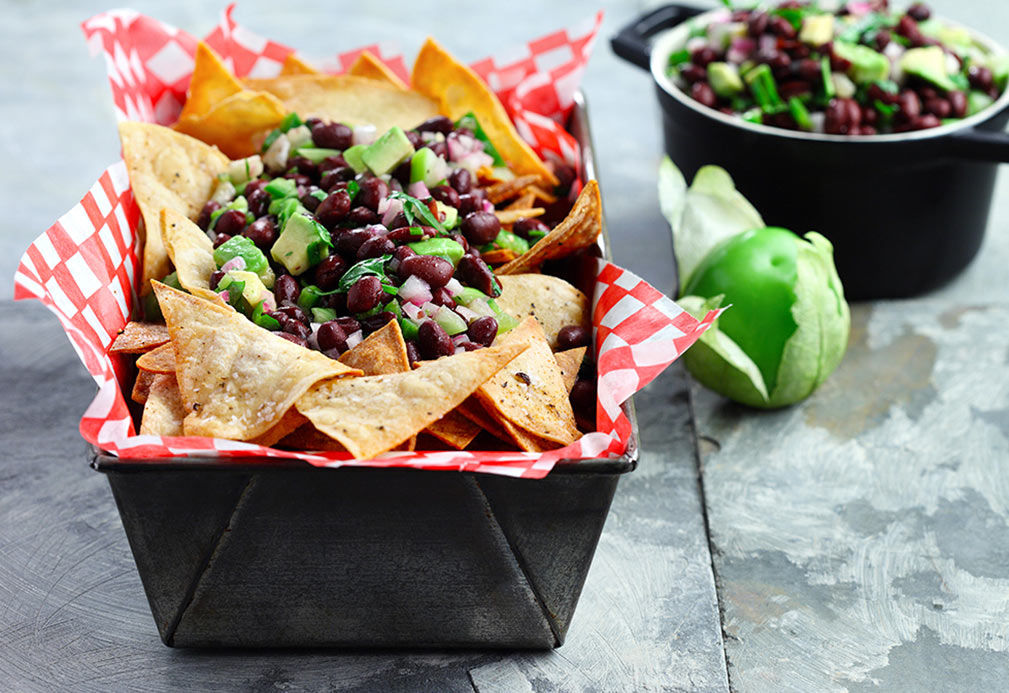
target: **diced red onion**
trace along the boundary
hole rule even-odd
[[[358,330],[347,336],[346,340],[348,349],[352,348],[356,346],[362,342],[364,338],[362,330]]]
[[[764,34],[759,37],[758,46],[760,52],[771,55],[777,52],[777,44],[778,38],[776,35],[768,34]]]
[[[271,312],[277,309],[274,293],[267,289],[263,289],[260,297],[263,307],[264,312]]]
[[[461,305],[457,305],[454,310],[469,323],[483,316],[479,313],[470,309],[469,307]]]
[[[456,346],[453,355],[458,355],[466,352],[465,348],[461,346]]]
[[[743,63],[752,53],[756,47],[756,43],[752,38],[744,37],[738,37],[733,39],[727,54],[727,61],[733,63]]]
[[[706,37],[692,37],[685,42],[685,49],[691,54],[702,48],[708,47],[708,41]]]
[[[427,282],[414,275],[412,275],[400,286],[398,296],[404,301],[418,305],[418,306],[431,301],[432,297],[431,287]]]
[[[408,185],[408,194],[419,199],[425,199],[431,196],[430,192],[423,181],[417,181]],[[401,205],[402,207],[402,202],[400,200]]]
[[[433,318],[435,313],[442,307],[433,303],[429,301],[422,304],[421,307],[424,311],[426,315]]]
[[[359,125],[354,128],[353,133],[353,145],[370,145],[376,138],[376,127],[373,125]]]
[[[454,344],[457,346],[461,345],[464,342],[469,340],[469,336],[465,333],[460,334],[456,335],[451,338]]]
[[[315,322],[310,323],[311,333],[307,341],[310,348],[318,350],[319,347],[317,339],[317,335],[318,331],[321,326],[321,323]]]
[[[223,264],[220,270],[226,273],[232,270],[245,270],[246,266],[246,263],[243,257],[239,256],[235,256]]]
[[[872,3],[864,1],[852,1],[847,3],[846,9],[848,10],[849,14],[856,16],[861,16],[869,13],[872,9]]]
[[[482,202],[482,207],[484,212],[494,213],[495,209],[494,204],[485,199],[480,202]]]
[[[445,288],[450,296],[454,297],[462,293],[464,289],[462,285],[457,279],[453,277],[446,283]]]
[[[229,291],[225,290],[218,292],[217,296],[223,300],[223,301],[228,302],[229,300]]]
[[[401,308],[404,314],[413,321],[418,323],[423,320],[426,316],[420,305],[408,302],[406,302],[401,304]]]

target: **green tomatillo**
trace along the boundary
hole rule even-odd
[[[718,306],[731,306],[684,356],[685,366],[699,382],[725,396],[753,407],[771,408],[789,405],[810,395],[840,363],[847,345],[851,317],[833,261],[833,248],[827,239],[812,231],[801,238],[787,229],[765,226],[748,202],[736,191],[728,174],[716,167],[702,167],[689,189],[676,167],[667,158],[660,172],[660,200],[673,228],[681,279],[680,305],[697,317]]]

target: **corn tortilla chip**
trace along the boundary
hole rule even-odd
[[[361,373],[318,352],[299,346],[255,325],[243,315],[155,282],[154,288],[171,334],[176,357],[176,374],[187,413],[184,423],[185,435],[209,436],[241,440],[253,439],[277,424],[298,398],[315,383],[323,378]]]
[[[527,252],[496,271],[497,274],[519,274],[533,271],[545,261],[566,256],[577,250],[595,243],[602,229],[602,208],[598,185],[595,180],[590,180],[584,187],[567,217],[538,242]]]
[[[149,352],[142,354],[138,359],[136,363],[138,370],[159,374],[174,374],[176,370],[175,357],[175,350],[171,343],[167,343]]]
[[[561,370],[562,377],[565,387],[569,395],[577,379],[581,365],[587,350],[587,347],[580,347],[558,352],[553,355]]]
[[[160,211],[166,208],[176,210],[186,217],[195,220],[214,190],[217,175],[227,170],[230,160],[217,149],[189,136],[155,124],[127,122],[119,125],[124,160],[128,170],[134,197],[142,213],[146,230],[146,237],[143,253],[141,292],[147,293],[151,279],[160,279],[170,272],[169,258],[160,230]]]
[[[439,420],[429,425],[424,432],[436,438],[451,447],[460,450],[465,449],[482,430],[479,425],[471,421],[456,410],[449,412]]]
[[[540,181],[540,176],[533,174],[519,176],[493,185],[486,189],[487,199],[491,202],[495,204],[517,197],[524,192],[525,188],[534,185]]]
[[[217,268],[213,255],[213,244],[205,232],[198,226],[176,210],[164,209],[161,213],[161,230],[171,260],[176,269],[179,284],[190,293],[223,306],[227,304],[210,288],[209,277]]]
[[[533,208],[536,197],[534,193],[530,192],[525,192],[504,208],[506,211],[515,210],[527,210]]]
[[[168,342],[170,337],[167,326],[157,323],[140,322],[130,321],[117,336],[109,349],[109,353],[140,354],[147,352]]]
[[[526,189],[532,192],[524,194],[532,194],[533,199],[538,199],[548,204],[552,204],[557,202],[558,198],[538,185],[533,185]]]
[[[562,328],[571,325],[590,327],[590,301],[581,291],[562,279],[551,275],[535,274],[512,274],[497,277],[503,293],[495,300],[498,306],[507,313],[521,320],[527,316],[534,316],[542,327],[551,348],[556,349],[558,334]]]
[[[479,388],[476,395],[489,413],[496,414],[535,436],[567,445],[580,437],[560,370],[541,327],[535,318],[529,316],[519,325],[495,341],[501,345],[526,345],[526,349]]]
[[[154,376],[142,415],[140,431],[140,435],[173,436],[183,436],[183,421],[185,414],[185,408],[183,404],[175,377],[169,374],[160,374]]]
[[[475,396],[471,396],[456,409],[456,411],[498,439],[509,443],[514,442],[505,429],[496,419],[491,416]]]
[[[539,207],[540,208],[517,209],[496,210],[495,214],[502,225],[510,225],[522,219],[539,217],[545,213],[545,208]]]
[[[529,452],[543,452],[561,447],[559,443],[541,438],[530,434],[506,419],[502,418],[500,422],[515,443],[521,450]]]
[[[502,248],[481,253],[481,258],[489,265],[498,265],[506,263],[510,261],[516,257],[515,252],[509,248]]]
[[[360,343],[340,356],[339,362],[353,368],[361,370],[366,376],[381,375],[409,371],[410,367],[404,339],[399,324],[396,320],[392,320],[366,338]]]
[[[146,402],[149,395],[150,389],[155,379],[160,374],[138,370],[137,377],[135,381],[133,389],[131,393],[131,399],[136,402],[142,404]]]
[[[422,47],[413,67],[411,82],[413,88],[438,102],[442,113],[455,120],[470,112],[474,114],[490,140],[500,154],[517,174],[537,174],[555,186],[559,183],[558,179],[527,143],[519,135],[499,99],[480,78],[467,66],[456,59],[430,37]]]
[[[332,451],[345,452],[346,450],[342,444],[319,431],[310,423],[306,423],[279,441],[275,446],[294,450],[313,451]]]
[[[457,406],[491,376],[524,350],[528,345],[518,342],[441,358],[404,373],[325,381],[313,387],[298,400],[297,407],[321,431],[341,442],[356,459],[369,458],[387,451],[416,434]]]
[[[174,125],[175,129],[218,147],[233,160],[259,153],[257,143],[262,141],[263,136],[279,124],[289,109],[275,96],[269,93],[245,90],[234,94],[219,102],[206,114],[196,117],[180,118]]]
[[[193,119],[206,115],[220,102],[243,90],[242,85],[232,74],[214,51],[201,41],[197,46],[193,72],[187,91],[187,98],[178,119]]]
[[[321,72],[293,52],[287,55],[281,67],[279,75],[312,74],[318,74]]]
[[[259,436],[250,440],[249,442],[268,447],[273,446],[286,437],[304,425],[308,424],[307,419],[298,412],[296,408],[292,407],[284,415],[279,421],[267,431]]]
[[[368,51],[363,51],[349,68],[348,74],[385,82],[399,89],[408,90],[407,85],[384,63]]]
[[[251,89],[267,92],[283,102],[286,112],[297,112],[301,118],[318,117],[351,125],[372,124],[379,135],[393,126],[410,129],[438,113],[438,103],[414,91],[405,90],[377,80],[351,75],[289,75],[275,78],[245,80],[246,85]]]

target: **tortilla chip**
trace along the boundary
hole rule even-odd
[[[296,408],[291,407],[277,423],[264,433],[250,440],[249,442],[268,447],[273,446],[292,433],[308,423],[307,419],[298,412]]]
[[[411,80],[412,88],[440,103],[440,112],[455,120],[472,112],[503,159],[519,174],[535,174],[557,186],[560,181],[533,150],[519,135],[500,101],[475,72],[452,56],[432,38],[427,38],[414,64]]]
[[[307,423],[302,426],[282,439],[274,446],[290,449],[306,451],[328,451],[345,452],[346,450],[342,444],[317,430],[311,423]]]
[[[464,416],[457,410],[453,410],[427,427],[424,432],[436,438],[451,447],[460,450],[465,449],[481,431],[481,427]]]
[[[348,74],[385,82],[399,89],[408,90],[407,85],[384,63],[368,51],[363,51],[348,70]]]
[[[128,170],[133,194],[143,216],[146,229],[146,239],[143,251],[141,291],[147,293],[151,279],[160,279],[170,272],[169,256],[160,232],[160,211],[166,208],[176,210],[189,219],[195,220],[214,191],[217,175],[227,170],[230,160],[215,148],[189,136],[155,124],[127,122],[119,125],[124,160]]]
[[[173,436],[183,436],[183,419],[185,415],[185,408],[183,404],[175,377],[168,374],[161,374],[154,377],[143,411],[140,430],[140,435]]]
[[[286,112],[297,112],[302,119],[317,117],[350,125],[373,124],[380,135],[393,126],[409,129],[438,114],[438,107],[436,102],[414,91],[405,90],[377,80],[351,75],[289,75],[275,78],[244,80],[249,88],[269,93],[282,101]]]
[[[210,112],[215,106],[229,97],[242,91],[243,87],[213,50],[201,41],[197,46],[193,72],[187,91],[187,98],[178,119],[193,119],[201,117]]]
[[[353,368],[361,370],[366,376],[382,375],[409,371],[410,367],[404,339],[398,321],[392,320],[378,330],[372,333],[360,343],[340,356],[339,362]]]
[[[495,214],[502,225],[510,225],[522,219],[538,217],[545,213],[545,208],[539,207],[540,208],[496,210]]]
[[[525,192],[504,208],[507,210],[527,210],[533,208],[536,197],[533,192]],[[531,186],[526,190],[535,188],[538,189],[537,186]]]
[[[213,244],[205,232],[197,225],[175,210],[163,209],[160,218],[161,231],[171,260],[176,269],[179,282],[188,292],[210,301],[225,306],[225,302],[210,288],[209,277],[217,268],[213,255]]]
[[[142,404],[146,402],[149,395],[150,389],[155,379],[160,374],[138,370],[137,377],[131,395],[131,399],[136,402]]]
[[[117,336],[109,349],[109,353],[138,354],[145,353],[168,342],[170,337],[167,326],[159,323],[138,322],[132,321],[125,325],[123,329]]]
[[[174,125],[175,129],[217,146],[232,159],[244,158],[260,152],[256,142],[261,142],[264,135],[278,126],[289,109],[274,95],[263,92],[245,90],[234,94],[219,102],[207,113],[199,117],[181,118]]]
[[[171,343],[167,343],[151,351],[144,354],[139,357],[136,363],[138,370],[159,374],[173,374],[176,372],[175,353],[174,347]]]
[[[589,299],[579,290],[564,280],[551,275],[535,274],[511,274],[497,277],[502,289],[501,295],[495,299],[498,306],[507,313],[521,320],[527,316],[534,316],[542,327],[551,348],[556,350],[558,333],[565,326],[574,325],[589,327],[591,306]]]
[[[547,204],[552,204],[557,202],[558,198],[538,185],[532,185],[527,188],[533,196],[533,199],[538,199]]]
[[[535,436],[567,445],[580,437],[561,372],[540,325],[535,318],[530,317],[495,341],[502,346],[525,345],[527,349],[498,372],[477,390],[476,397],[492,415],[498,415]]]
[[[483,405],[479,402],[475,396],[472,396],[462,404],[455,411],[479,426],[493,436],[505,442],[512,443],[513,440],[501,424],[487,412]]]
[[[492,185],[486,189],[487,199],[492,203],[496,204],[515,197],[521,194],[526,188],[539,182],[540,178],[538,175],[531,174],[520,176]]]
[[[519,448],[524,451],[531,452],[543,452],[561,447],[559,443],[547,440],[531,434],[516,426],[506,419],[502,418],[500,422]]]
[[[293,52],[287,55],[283,63],[279,74],[283,76],[299,74],[320,74],[320,71],[307,62],[300,58],[297,54]]]
[[[598,183],[591,179],[584,187],[567,217],[538,242],[527,252],[496,271],[496,274],[518,274],[532,271],[546,261],[566,256],[577,250],[595,243],[602,229],[602,207],[599,192]]]
[[[425,363],[417,369],[402,373],[321,382],[306,392],[297,402],[298,410],[310,419],[316,428],[342,443],[355,458],[369,458],[390,450],[444,416],[458,405],[490,377],[527,348],[525,343],[514,343],[460,354]]]
[[[318,352],[302,347],[257,326],[239,313],[155,282],[154,289],[169,328],[176,355],[176,373],[187,413],[184,423],[185,435],[209,436],[241,440],[253,439],[276,425],[302,394],[318,381],[329,377],[361,373]]]
[[[565,387],[569,395],[577,379],[583,359],[588,347],[579,347],[554,353],[554,356],[560,368]]]
[[[509,248],[502,248],[481,253],[480,257],[489,265],[498,265],[506,263],[510,261],[516,257],[515,252]]]

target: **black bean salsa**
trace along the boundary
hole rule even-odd
[[[335,359],[391,320],[399,320],[412,362],[485,347],[518,323],[494,302],[502,288],[481,253],[506,248],[519,256],[547,234],[551,227],[535,218],[518,220],[510,230],[503,229],[477,172],[505,165],[472,114],[455,122],[439,115],[407,132],[396,126],[376,138],[372,129],[289,115],[265,140],[260,154],[232,162],[196,221],[213,241],[216,270],[209,279],[210,289],[256,324],[302,346],[316,349]],[[569,187],[574,173],[558,171],[559,178]],[[177,278],[170,274],[164,282],[178,287]]]
[[[1005,89],[1009,73],[1009,58],[990,53],[963,28],[942,23],[923,3],[914,3],[904,13],[889,10],[887,0],[841,2],[836,12],[824,9],[827,3],[783,2],[770,8],[727,10],[713,21],[693,29],[684,47],[669,56],[668,75],[697,102],[750,122],[794,130],[845,135],[876,135],[932,128],[973,115],[991,105]]]

